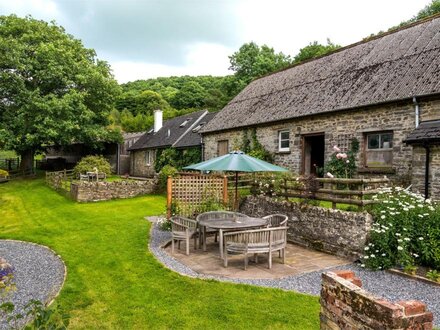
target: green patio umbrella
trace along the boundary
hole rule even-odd
[[[238,172],[276,172],[289,171],[286,169],[247,155],[240,151],[233,151],[228,154],[218,157],[199,163],[190,165],[183,168],[183,169],[204,171],[224,171],[235,172],[235,206],[237,209],[238,199]]]

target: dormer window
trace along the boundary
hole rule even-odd
[[[190,123],[191,118],[189,118],[185,120],[180,126],[181,127],[185,127],[188,123],[189,121]]]
[[[195,134],[196,133],[201,129],[204,124],[206,124],[206,122],[203,122],[201,123],[192,130]]]

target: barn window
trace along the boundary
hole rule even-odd
[[[278,149],[281,153],[282,152],[290,151],[290,134],[289,130],[283,130],[278,132]]]
[[[227,154],[229,151],[229,145],[228,140],[220,140],[222,141],[218,141],[217,150],[217,155],[220,156]]]
[[[365,165],[368,167],[386,167],[392,165],[393,139],[393,132],[375,132],[366,134],[365,139]]]

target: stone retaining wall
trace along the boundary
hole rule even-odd
[[[108,200],[134,197],[139,195],[150,194],[156,190],[157,184],[157,180],[153,179],[148,180],[137,181],[125,181],[103,182],[80,182],[71,184],[71,197],[78,202],[86,202]]]
[[[288,215],[289,219],[288,224],[288,240],[292,242],[319,250],[348,258],[354,260],[358,259],[362,254],[368,234],[373,222],[372,216],[366,212],[351,212],[336,210],[313,206],[303,206],[297,203],[285,201],[279,202],[268,197],[258,196],[248,196],[240,206],[240,211],[246,214],[254,216],[264,216],[270,214],[279,213]]]
[[[426,310],[426,305],[419,301],[403,301],[395,303],[391,303],[383,299],[378,298],[370,294],[361,288],[362,284],[361,280],[355,276],[354,272],[350,271],[336,271],[322,274],[322,285],[320,303],[321,303],[320,318],[320,330],[349,329],[413,329],[428,330],[433,328],[433,314]]]

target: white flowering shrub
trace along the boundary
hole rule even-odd
[[[440,270],[440,207],[429,200],[425,200],[423,196],[405,190],[401,188],[385,188],[377,195],[372,198],[380,202],[373,206],[371,212],[374,218],[374,223],[370,233],[369,242],[365,248],[362,266],[374,269],[385,269],[393,266],[410,267],[417,265],[421,265]]]
[[[160,229],[164,231],[171,231],[171,222],[164,216],[160,217],[159,217],[157,221],[157,224]]]

